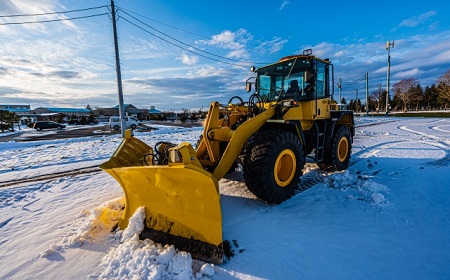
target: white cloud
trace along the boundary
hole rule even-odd
[[[284,9],[290,2],[291,1],[285,0],[284,0],[281,5],[278,9],[278,11],[280,11]]]
[[[420,68],[415,68],[411,69],[408,69],[410,70],[398,72],[393,75],[393,77],[402,79],[403,78],[407,78],[419,76],[418,75],[422,72],[418,69]]]
[[[431,10],[427,12],[420,15],[416,16],[406,19],[402,20],[400,24],[390,31],[394,31],[401,27],[413,27],[417,26],[426,22],[431,18],[437,14],[437,12],[433,10]]]
[[[55,0],[36,0],[32,1],[24,0],[2,0],[0,4],[0,9],[3,15],[30,14],[35,14],[50,13],[64,10],[64,7]],[[32,23],[20,25],[14,25],[14,28],[9,26],[1,26],[0,33],[7,34],[14,34],[20,28],[30,31],[35,31],[41,33],[48,33],[48,30],[57,28],[68,27],[71,29],[77,29],[75,24],[70,21],[61,21],[60,24],[52,24],[50,29],[47,24],[39,23]],[[64,19],[68,18],[62,14],[51,14],[49,15],[43,15],[37,16],[0,18],[0,23],[28,22],[41,21],[49,20]]]
[[[258,53],[263,54],[263,55],[269,53],[269,54],[273,54],[279,52],[288,41],[287,39],[283,39],[278,37],[276,37],[271,40],[262,42],[259,46],[258,45],[255,49]]]
[[[188,65],[194,65],[198,63],[199,59],[199,57],[197,56],[189,56],[186,54],[182,54],[180,58],[178,58],[183,64]]]
[[[211,40],[201,40],[196,43],[205,44],[211,46],[215,46],[230,51],[226,55],[226,57],[240,59],[244,58],[248,58],[249,56],[247,49],[247,43],[253,39],[253,35],[244,29],[240,29],[235,32],[229,30],[225,30],[219,34],[213,35]]]

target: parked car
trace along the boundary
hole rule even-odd
[[[65,125],[51,121],[39,121],[35,123],[34,122],[33,128],[37,130],[47,129],[56,128],[59,130],[66,127]]]
[[[134,117],[125,117],[125,120],[126,128],[130,128],[135,129],[140,125],[139,121]],[[109,123],[111,128],[118,130],[121,128],[121,121],[120,117],[110,117]]]

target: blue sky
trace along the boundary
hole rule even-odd
[[[417,78],[423,87],[433,84],[438,77],[450,69],[450,2],[441,0],[419,1],[325,1],[315,2],[287,0],[257,1],[189,1],[175,0],[169,1],[115,0],[121,18],[117,21],[125,103],[130,103],[140,108],[154,106],[161,110],[173,110],[207,108],[212,101],[227,102],[231,96],[239,95],[245,99],[250,95],[244,91],[245,80],[253,74],[249,71],[251,65],[260,66],[264,63],[272,63],[285,56],[300,53],[305,49],[312,48],[315,55],[324,58],[330,58],[335,67],[335,80],[341,78],[343,83],[343,95],[347,100],[354,99],[357,88],[360,99],[365,100],[365,82],[354,83],[369,73],[369,91],[376,91],[378,83],[384,88],[386,84],[387,52],[385,48],[386,41],[396,41],[391,53],[391,85],[403,78]],[[42,106],[49,107],[112,107],[118,104],[111,19],[106,15],[82,19],[36,24],[0,25],[0,104],[29,104],[33,108]],[[110,5],[108,0],[74,1],[62,0],[1,0],[0,15],[48,13]],[[109,9],[103,8],[72,13],[31,17],[0,17],[0,23],[61,19],[107,13]]]

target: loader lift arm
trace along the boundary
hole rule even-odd
[[[244,116],[239,110],[247,111],[246,106],[228,105],[228,109],[233,110],[228,120],[224,119],[218,120],[221,106],[218,102],[212,102],[210,108],[200,143],[196,151],[190,144],[185,142],[170,148],[153,148],[131,135],[131,131],[127,130],[125,138],[110,160],[104,163],[100,167],[114,177],[120,184],[124,190],[126,201],[126,207],[119,223],[120,229],[127,227],[129,219],[139,206],[145,206],[146,212],[145,228],[140,238],[150,238],[157,242],[173,244],[179,249],[189,251],[196,258],[221,264],[223,256],[222,231],[222,222],[218,181],[225,175],[241,152],[245,143],[264,123],[275,114],[275,106],[242,123],[234,130],[223,124],[230,121],[234,124]],[[162,155],[162,150],[166,151],[164,157],[160,156],[156,161],[153,157],[156,149],[161,150],[157,152]],[[221,143],[227,144],[222,155],[220,150]],[[212,173],[205,170],[212,168]]]
[[[116,179],[124,190],[126,205],[119,223],[121,229],[127,227],[130,218],[138,207],[145,206],[145,230],[141,234],[141,238],[150,238],[157,242],[174,244],[178,249],[189,251],[194,258],[219,263],[223,261],[224,249],[222,235],[222,216],[218,181],[239,162],[243,167],[243,176],[248,189],[260,199],[269,203],[278,204],[295,195],[300,183],[307,154],[315,153],[315,160],[320,168],[327,171],[342,170],[348,168],[354,131],[353,111],[341,111],[330,94],[333,77],[329,72],[333,64],[327,59],[319,59],[309,53],[286,57],[277,62],[255,70],[255,93],[251,95],[246,105],[240,97],[232,97],[227,105],[211,102],[201,136],[195,149],[187,142],[176,145],[159,141],[153,148],[133,136],[130,131],[126,131],[124,139],[109,161],[99,166]],[[246,87],[249,92],[252,86],[247,79]],[[235,98],[240,100],[240,104],[231,104]],[[296,93],[290,97],[285,94],[293,91]]]

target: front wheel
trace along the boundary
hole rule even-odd
[[[271,203],[278,204],[288,199],[293,196],[298,188],[303,167],[305,163],[302,146],[298,138],[295,134],[289,132],[278,130],[267,130],[259,133],[254,140],[250,143],[245,156],[243,170],[244,179],[249,190],[261,200]]]
[[[339,127],[331,140],[331,144],[330,148],[325,149],[324,154],[324,158],[323,162],[318,164],[321,169],[329,171],[339,171],[347,169],[349,164],[351,152],[351,136],[350,129],[346,126]]]
[[[114,128],[114,130],[119,130],[121,128],[117,125],[115,125]]]
[[[132,124],[131,127],[133,130],[136,129],[137,126],[134,124]]]

